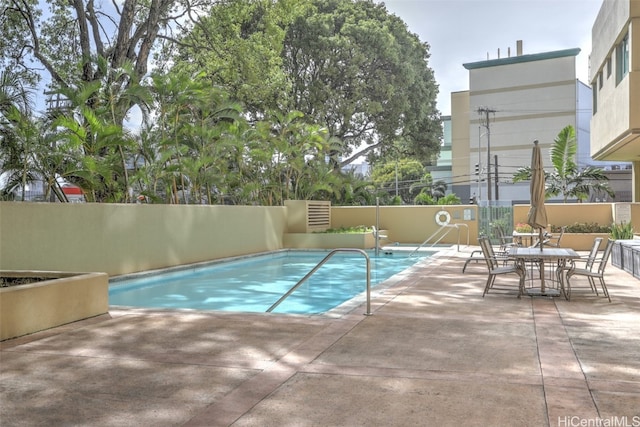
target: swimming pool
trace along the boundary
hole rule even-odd
[[[117,278],[110,280],[109,295],[109,305],[134,307],[259,312],[264,312],[321,261],[327,255],[327,251],[282,251],[275,253],[241,258],[226,262],[218,262],[156,273]],[[337,253],[273,311],[277,313],[316,314],[326,312],[364,292],[366,288],[366,262],[362,254],[346,253]],[[436,251],[422,251],[416,255],[408,258],[407,253],[379,254],[369,253],[371,270],[371,288],[402,272],[426,257],[432,256]]]

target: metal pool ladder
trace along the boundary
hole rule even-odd
[[[288,291],[266,310],[266,312],[270,312],[289,296],[334,255],[339,252],[356,252],[362,254],[366,260],[366,311],[364,315],[371,316],[370,289],[370,259],[367,253],[363,249],[349,248],[339,248],[331,251],[308,273]]]

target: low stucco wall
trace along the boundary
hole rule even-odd
[[[0,202],[0,270],[17,270],[94,271],[117,275],[209,260],[226,257],[281,249],[283,236],[286,229],[286,209],[282,207],[166,205],[102,204],[73,204]]]
[[[43,277],[51,277],[53,279],[30,284],[0,288],[0,340],[17,337],[106,313],[108,312],[108,276],[104,273],[73,273],[30,271],[10,272],[1,271],[0,275],[14,277],[34,276]]]
[[[339,234],[329,233],[286,233],[284,236],[284,246],[287,248],[304,249],[324,249],[347,248],[370,249],[375,247],[375,237],[373,233],[352,233]]]
[[[469,243],[473,245],[477,244],[478,228],[478,219],[477,205],[457,205],[431,206],[380,206],[379,211],[379,223],[380,229],[388,230],[387,234],[389,241],[403,243],[422,243],[440,228],[435,219],[437,213],[444,210],[450,214],[450,224],[464,224],[466,227],[460,227],[460,244],[466,244],[467,239],[467,226],[469,231]],[[376,206],[367,206],[365,207],[333,207],[331,214],[331,223],[332,228],[363,225],[369,226],[376,225]],[[457,243],[458,235],[457,230],[453,229],[444,237],[440,243],[453,244]]]
[[[288,211],[286,207],[165,205],[81,204],[0,202],[0,270],[97,271],[117,275],[192,263],[227,257],[282,249],[287,231]],[[478,233],[478,208],[474,205],[449,205],[445,206],[381,206],[378,211],[380,228],[387,230],[389,242],[410,243],[422,243],[440,228],[435,219],[437,213],[444,210],[451,216],[450,224],[465,224],[460,229],[460,244],[466,244],[468,226],[469,244],[476,245]],[[613,220],[614,206],[608,203],[592,204],[547,204],[549,220],[552,225],[569,225],[578,222],[595,222],[609,225]],[[331,227],[376,225],[376,206],[362,207],[331,207]],[[514,223],[525,222],[530,205],[515,205],[514,210]],[[640,203],[630,204],[630,214],[637,233],[640,226]],[[453,229],[440,243],[455,244],[458,238],[457,230]]]
[[[616,209],[621,210],[621,205],[627,205],[630,210],[630,222],[635,225],[636,232],[640,231],[640,203],[626,203],[617,205],[613,203],[576,203],[560,204],[550,203],[545,205],[547,212],[549,223],[556,226],[571,225],[578,223],[595,223],[606,226],[611,225],[614,221],[614,217]],[[513,209],[514,224],[521,223],[526,223],[530,205],[515,205]]]

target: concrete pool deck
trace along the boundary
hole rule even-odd
[[[374,292],[371,316],[364,316],[364,304],[340,316],[306,316],[113,309],[106,315],[0,343],[0,425],[5,426],[388,426],[428,425],[441,426],[550,426],[615,425],[640,426],[640,281],[609,264],[606,277],[613,303],[584,289],[573,289],[572,300],[544,297],[516,297],[516,278],[497,277],[495,289],[482,299],[487,267],[472,263],[462,275],[463,261],[475,247],[462,247],[459,253],[453,248],[386,289]]]

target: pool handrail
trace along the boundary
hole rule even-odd
[[[356,252],[362,254],[366,260],[366,311],[364,315],[371,316],[370,277],[371,276],[370,269],[370,259],[368,255],[364,250],[355,248],[338,248],[331,251],[308,273],[288,291],[266,310],[266,312],[270,312],[289,296],[334,255],[339,252]]]
[[[451,230],[455,228],[457,232],[457,250],[460,251],[460,227],[466,228],[467,234],[467,247],[469,244],[469,229],[467,224],[461,223],[454,224],[447,224],[443,225],[438,229],[423,242],[413,251],[408,255],[410,257],[416,253],[420,249],[425,245],[434,237],[444,230],[446,230],[436,241],[432,243],[430,247],[432,247],[439,243]]]

